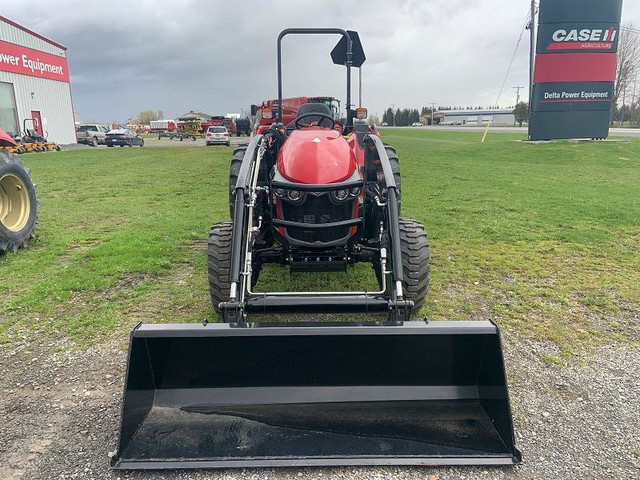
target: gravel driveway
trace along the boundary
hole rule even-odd
[[[59,353],[64,350],[58,343],[21,343],[0,352],[0,478],[4,480],[27,479],[253,479],[342,478],[443,480],[452,479],[640,479],[640,351],[632,346],[613,346],[601,348],[591,359],[569,365],[547,365],[539,358],[557,352],[552,344],[537,343],[512,333],[503,334],[518,447],[522,450],[524,462],[515,468],[376,468],[216,470],[168,472],[115,472],[108,469],[108,453],[116,444],[125,361],[124,340],[121,336],[115,344],[101,345],[79,354]]]

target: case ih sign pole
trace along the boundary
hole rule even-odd
[[[540,0],[539,20],[529,128],[529,140],[573,138],[606,138],[608,134],[611,104],[613,97],[613,83],[615,78],[622,0]]]

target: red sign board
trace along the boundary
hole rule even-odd
[[[4,71],[65,82],[69,83],[69,76],[66,58],[6,42],[0,41],[0,71]]]
[[[620,35],[620,21],[622,9],[622,0],[539,0],[539,20],[528,133],[529,140],[541,140],[567,138],[604,138],[608,136],[611,108],[614,101],[614,82],[616,74],[618,42]]]

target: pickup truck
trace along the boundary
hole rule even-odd
[[[82,124],[77,127],[76,134],[77,142],[82,143],[96,147],[100,144],[105,144],[106,135],[109,129],[105,126],[100,124]]]

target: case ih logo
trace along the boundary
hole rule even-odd
[[[552,35],[553,42],[547,45],[547,50],[611,50],[617,34],[616,28],[612,26],[607,29],[588,29],[590,28],[569,30],[561,29],[555,30]]]

